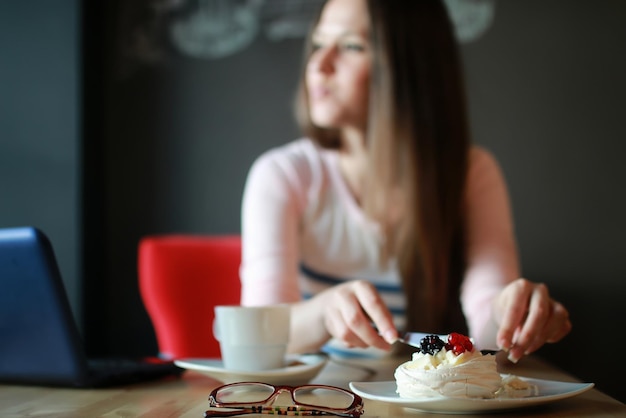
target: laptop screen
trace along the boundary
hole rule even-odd
[[[78,383],[86,372],[85,360],[80,338],[63,285],[51,244],[42,232],[32,227],[0,229],[0,381],[51,384],[65,384]]]

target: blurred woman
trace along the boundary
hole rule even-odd
[[[507,349],[513,362],[544,344],[561,339],[571,328],[567,310],[550,296],[545,286],[521,278],[506,186],[497,163],[487,151],[470,143],[460,60],[452,28],[444,5],[438,0],[327,0],[307,41],[305,60],[297,101],[297,115],[305,137],[261,155],[250,170],[245,190],[242,211],[243,260],[241,269],[243,305],[292,303],[291,352],[316,350],[333,337],[349,347],[375,347],[386,350],[398,337],[398,329],[443,333],[468,332],[480,347],[499,347]]]

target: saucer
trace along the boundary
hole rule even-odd
[[[287,356],[286,361],[287,366],[282,368],[258,371],[246,371],[227,369],[225,368],[221,359],[190,358],[175,360],[175,364],[183,369],[198,371],[224,383],[231,383],[245,381],[259,381],[271,384],[286,385],[299,385],[307,383],[317,375],[326,363],[328,357],[323,354],[305,354],[301,355],[293,355]]]
[[[333,338],[326,343],[322,348],[322,351],[332,356],[335,356],[344,359],[376,359],[390,356],[390,352],[370,346],[366,348],[350,347],[346,347],[344,343],[338,340]]]

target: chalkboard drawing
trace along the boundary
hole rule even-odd
[[[171,37],[174,44],[184,53],[191,56],[210,58],[215,59],[224,57],[247,47],[255,38],[259,32],[260,22],[259,13],[264,0],[198,0],[198,6],[195,12],[173,22],[171,26]]]
[[[263,26],[266,37],[272,41],[278,41],[290,38],[303,38],[309,31],[313,18],[324,2],[324,0],[267,0],[263,9],[262,18],[264,22]]]
[[[183,54],[200,58],[217,59],[233,54],[248,47],[262,30],[268,39],[272,41],[305,36],[316,11],[324,0],[193,0],[194,8],[192,13],[188,13],[173,20],[170,27],[171,40],[176,48]],[[471,42],[482,36],[492,23],[494,16],[495,0],[444,0],[456,29],[456,35],[460,42]]]
[[[466,43],[474,41],[478,39],[485,33],[492,23],[495,15],[495,0],[445,0],[452,21],[453,21],[457,38],[461,42]]]

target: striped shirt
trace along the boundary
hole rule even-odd
[[[242,203],[242,262],[240,273],[242,284],[242,305],[257,305],[294,302],[314,295],[330,287],[348,280],[361,279],[368,280],[378,289],[400,328],[404,324],[405,302],[395,261],[382,265],[380,257],[383,237],[377,224],[367,217],[350,192],[340,172],[337,151],[320,148],[308,139],[301,139],[268,151],[257,159],[249,172]],[[470,170],[468,174],[468,267],[461,291],[461,303],[471,331],[475,339],[490,318],[489,301],[506,284],[519,276],[517,256],[506,189],[498,167],[491,155],[481,148],[474,148],[470,157]]]

